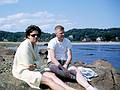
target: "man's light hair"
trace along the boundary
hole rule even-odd
[[[57,30],[63,30],[64,32],[64,27],[61,25],[57,25],[55,28],[55,33],[57,33]]]
[[[57,25],[55,28],[55,30],[60,29],[60,30],[64,30],[64,27],[60,25]]]

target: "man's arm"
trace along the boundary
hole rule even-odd
[[[71,49],[68,49],[67,55],[68,57],[64,65],[62,66],[66,68],[67,68],[67,66],[71,63],[72,59],[72,53]]]
[[[55,54],[54,49],[48,49],[48,54],[49,52],[50,56],[52,63],[53,63],[58,66],[60,65],[60,64],[56,58]]]

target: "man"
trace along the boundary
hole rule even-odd
[[[70,71],[67,70],[67,69],[69,66],[72,60],[72,52],[71,50],[72,46],[70,40],[69,40],[66,38],[64,38],[64,27],[60,25],[57,25],[55,28],[55,33],[56,37],[50,40],[50,42],[48,44],[48,64],[51,70],[58,75],[63,76],[61,77],[66,77],[72,79],[76,79],[78,83],[82,85],[85,89],[86,87],[86,90],[97,90],[97,89],[90,85],[82,75],[78,69],[74,66],[72,66],[70,67]]]

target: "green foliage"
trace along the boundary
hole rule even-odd
[[[85,29],[72,29],[68,31],[65,33],[66,37],[70,37],[68,36],[73,35],[74,39],[73,37],[73,41],[81,41],[85,38],[88,38],[92,41],[96,41],[97,36],[98,37],[101,37],[102,39],[102,41],[116,41],[116,36],[118,39],[117,41],[120,41],[120,28],[116,28],[102,29],[91,28],[87,28]]]
[[[89,41],[96,41],[96,39],[97,37],[101,37],[102,39],[102,41],[120,41],[120,28],[116,28],[102,29],[93,28],[79,29],[75,29],[75,28],[70,30],[66,32],[65,33],[65,37],[69,38],[71,41],[81,41],[85,38]],[[0,41],[12,41],[16,42],[20,41],[19,42],[24,40],[25,36],[25,32],[14,32],[16,33],[10,32],[0,31]],[[47,33],[42,32],[41,34],[40,41],[48,41],[55,36],[53,32],[53,34]],[[72,38],[70,37],[71,35],[72,37]]]
[[[51,34],[42,32],[41,34],[40,41],[49,41],[49,40],[51,36]]]
[[[23,32],[15,32],[17,33],[10,32],[0,31],[0,41],[14,41],[14,42],[18,41],[22,41],[24,39],[25,33]]]

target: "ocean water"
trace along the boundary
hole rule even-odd
[[[108,61],[110,63],[116,68],[120,70],[120,44],[103,44],[105,45],[101,44],[103,45],[99,44],[73,44],[72,47],[73,58],[73,62],[80,61],[82,61],[86,63],[91,63],[97,60],[103,59]],[[47,48],[47,46],[41,45],[40,44],[39,49]],[[7,48],[16,50],[18,48],[14,47],[9,47]]]
[[[82,61],[86,63],[91,63],[95,61],[95,60],[99,60],[102,59],[106,60],[110,63],[116,68],[120,70],[120,45],[116,44],[118,45],[110,45],[106,44],[108,45],[93,44],[92,45],[90,44],[86,45],[73,45],[72,48],[73,55],[73,59],[74,63],[76,61]]]

